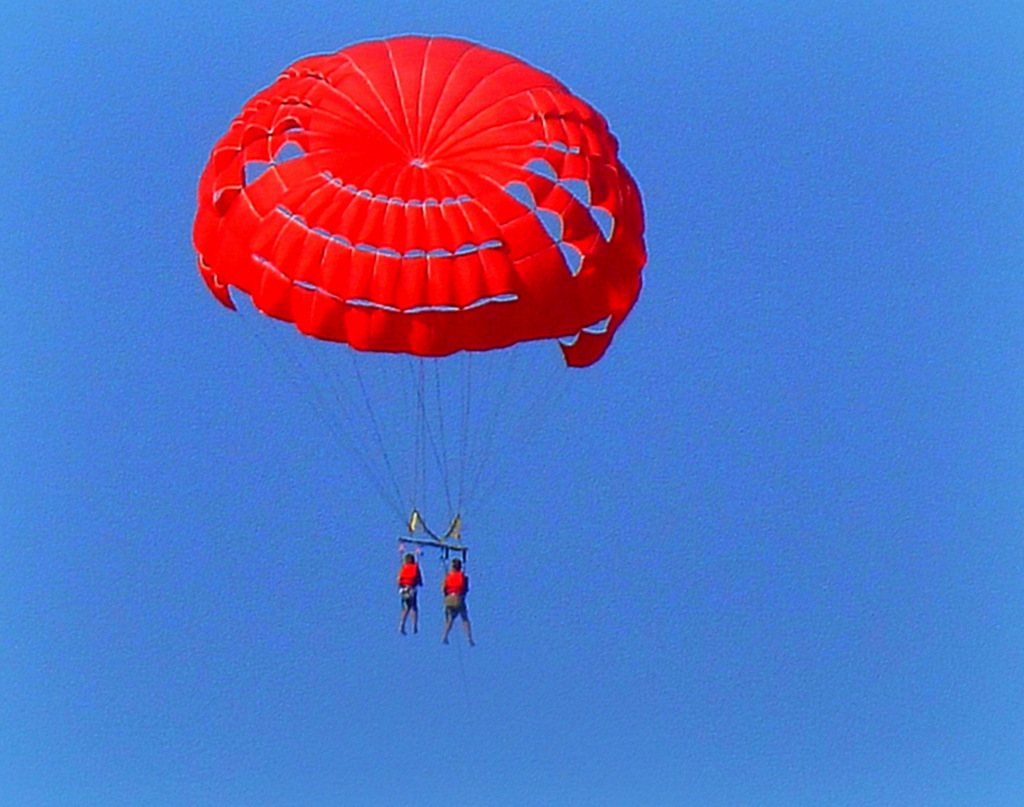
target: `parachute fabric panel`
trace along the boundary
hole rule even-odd
[[[601,116],[552,77],[510,56],[461,40],[411,36],[361,43],[332,54],[302,59],[249,101],[214,148],[200,180],[193,236],[201,275],[216,298],[231,308],[231,287],[248,294],[262,313],[293,323],[303,333],[363,350],[434,356],[499,348],[528,340],[561,338],[567,364],[583,367],[599,359],[638,297],[645,260],[642,205],[636,185],[617,157],[618,145]]]

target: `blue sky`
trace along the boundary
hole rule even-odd
[[[1024,804],[1024,284],[1024,8],[1014,3],[595,3],[360,3],[31,3],[7,10],[0,34],[0,240],[0,790],[3,805],[250,805],[463,804],[896,805]],[[400,32],[458,35],[513,53],[554,74],[606,115],[645,197],[649,258],[641,300],[599,365],[570,376],[529,422],[510,418],[494,462],[495,484],[467,521],[476,648],[439,645],[440,621],[426,594],[421,636],[397,636],[395,517],[303,391],[200,283],[190,242],[196,182],[212,146],[245,100],[300,56]],[[424,559],[431,594],[438,562]]]

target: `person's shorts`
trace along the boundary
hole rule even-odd
[[[464,621],[468,621],[468,613],[464,597],[457,594],[449,594],[444,597],[445,617],[453,619],[457,616],[461,617]]]
[[[415,586],[408,586],[406,587],[401,587],[399,591],[402,604],[406,606],[415,607],[417,604],[417,594]]]

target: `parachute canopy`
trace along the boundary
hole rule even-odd
[[[559,338],[568,365],[585,366],[599,360],[639,295],[645,255],[641,198],[634,181],[618,158],[618,146],[603,117],[554,78],[509,55],[458,39],[409,36],[361,43],[332,54],[301,59],[249,101],[214,148],[200,181],[193,237],[202,278],[219,301],[231,308],[230,286],[248,294],[262,313],[293,323],[303,333],[360,349],[430,357],[499,348],[528,340]]]

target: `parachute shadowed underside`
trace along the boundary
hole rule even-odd
[[[599,359],[638,297],[645,256],[641,200],[636,185],[617,155],[617,144],[602,116],[548,75],[512,57],[466,41],[412,36],[357,44],[336,53],[300,60],[249,101],[214,148],[200,181],[193,237],[202,276],[215,297],[231,308],[230,287],[246,292],[264,314],[293,323],[302,333],[365,350],[432,356],[505,347],[526,340],[559,338],[568,365],[585,367]]]

